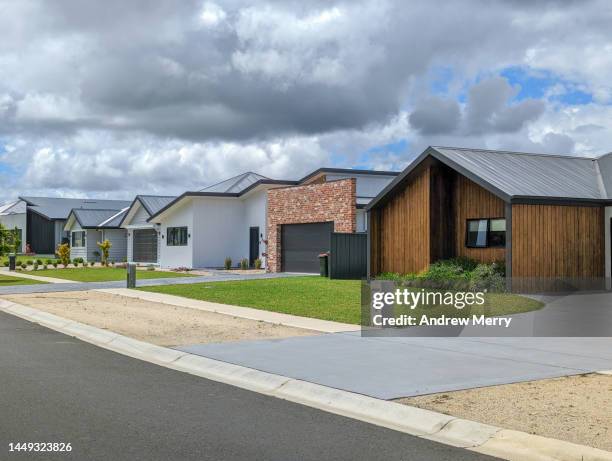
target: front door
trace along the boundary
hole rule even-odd
[[[250,239],[249,250],[249,263],[251,267],[254,266],[255,260],[259,258],[259,227],[250,227],[250,236],[249,241]]]

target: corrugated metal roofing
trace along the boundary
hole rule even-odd
[[[169,203],[173,201],[176,197],[172,196],[160,196],[144,195],[140,195],[136,197],[140,200],[151,215],[156,213],[165,206]]]
[[[26,212],[26,203],[20,199],[16,201],[10,202],[1,206],[0,207],[0,215],[22,214]]]
[[[233,193],[239,193],[241,192],[256,182],[261,180],[270,179],[264,176],[252,172],[248,172],[228,179],[219,183],[201,189],[200,192],[210,192]]]
[[[593,199],[605,199],[598,184],[599,180],[596,162],[595,158],[509,152],[471,149],[439,147],[432,148],[449,161],[454,163],[480,178],[510,196]]]
[[[612,153],[597,158],[502,151],[432,146],[428,148],[419,156],[366,207],[373,208],[402,183],[408,174],[427,157],[431,156],[492,191],[502,198],[508,201],[514,198],[563,199],[576,200],[612,200]]]
[[[115,200],[83,199],[60,198],[50,197],[30,197],[23,196],[19,197],[30,204],[30,208],[50,219],[67,219],[72,209],[105,210],[111,209],[118,211],[130,205],[131,201]]]
[[[77,220],[82,227],[98,227],[100,224],[114,216],[122,210],[109,210],[111,209],[104,210],[96,209],[98,210],[90,209],[74,209],[72,211],[77,219]],[[104,227],[112,227],[107,225]]]
[[[118,212],[113,216],[110,218],[106,220],[101,222],[98,227],[105,228],[118,228],[122,220],[127,213],[129,209],[130,208],[124,208],[124,209]]]

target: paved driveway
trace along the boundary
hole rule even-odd
[[[358,332],[276,340],[187,346],[179,349],[203,356],[307,381],[384,399],[389,399],[507,383],[556,377],[612,368],[612,338],[362,338]]]

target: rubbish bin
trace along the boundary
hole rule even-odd
[[[9,271],[15,271],[16,267],[16,255],[12,254],[14,255],[9,255]]]
[[[132,263],[128,263],[127,266],[127,288],[135,288],[136,284],[136,264]]]
[[[328,277],[328,264],[329,254],[327,253],[321,253],[323,254],[319,254],[320,268],[320,276],[324,277]]]

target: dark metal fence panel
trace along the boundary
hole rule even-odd
[[[330,257],[329,266],[331,279],[359,279],[367,277],[367,233],[331,233],[331,240]]]

